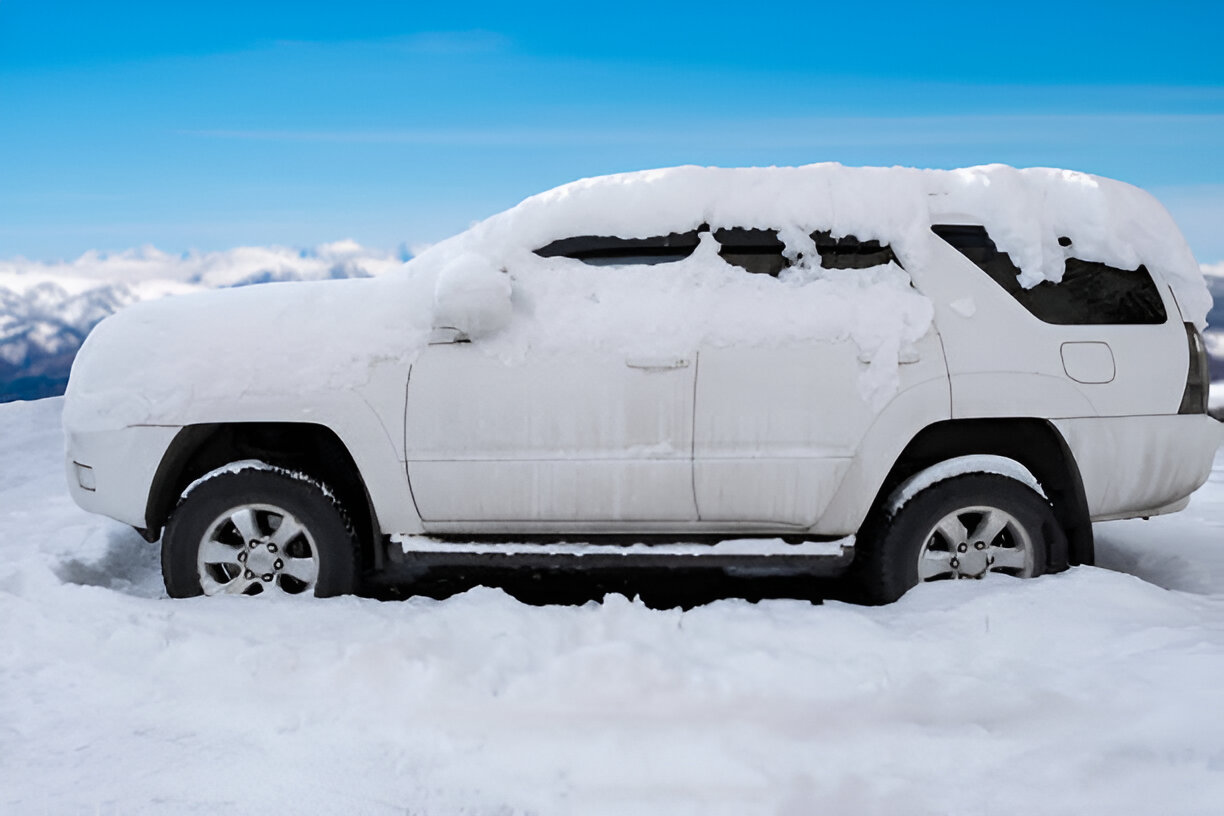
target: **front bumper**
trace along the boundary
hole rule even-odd
[[[121,429],[84,432],[66,430],[66,473],[69,490],[75,502],[85,510],[105,515],[137,528],[145,528],[148,499],[158,468],[170,444],[181,429],[177,426],[130,426]]]

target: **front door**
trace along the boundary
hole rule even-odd
[[[525,529],[566,531],[574,524],[676,522],[697,519],[692,484],[693,407],[695,358],[648,359],[592,350],[529,352],[524,360],[508,363],[483,350],[479,341],[428,346],[413,366],[409,378],[406,419],[407,469],[417,509],[427,528],[451,529],[456,522],[517,522]]]

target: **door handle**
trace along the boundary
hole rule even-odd
[[[920,362],[921,356],[917,350],[913,348],[904,348],[899,352],[897,361],[899,365],[903,365],[914,364]],[[858,362],[865,364],[870,364],[874,358],[873,354],[865,352],[858,354]]]
[[[631,357],[626,360],[626,365],[631,368],[650,371],[673,370],[687,368],[690,364],[689,360],[676,357]]]

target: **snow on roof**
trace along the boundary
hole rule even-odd
[[[686,166],[581,179],[539,194],[422,253],[422,262],[471,249],[487,255],[522,256],[562,236],[595,235],[637,238],[690,230],[701,226],[777,228],[788,247],[801,246],[813,229],[887,242],[900,254],[920,261],[931,223],[974,223],[984,225],[999,248],[1008,253],[1022,272],[1023,285],[1060,280],[1067,252],[1057,239],[1070,236],[1075,257],[1131,269],[1142,263],[1159,272],[1172,285],[1186,319],[1201,325],[1211,304],[1198,264],[1172,218],[1153,196],[1129,184],[1081,172],[1046,168],[1019,169],[999,164],[944,171],[897,167],[845,167],[834,162],[797,167],[729,168]]]

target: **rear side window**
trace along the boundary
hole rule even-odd
[[[854,236],[833,237],[830,231],[818,231],[811,234],[821,261],[821,267],[829,269],[862,269],[883,265],[891,262],[901,266],[890,246],[875,240],[861,241]]]
[[[784,255],[784,244],[779,238],[776,230],[766,229],[732,228],[715,229],[714,235],[720,246],[719,254],[726,262],[740,267],[750,273],[776,276],[791,263]]]
[[[1000,252],[983,227],[975,225],[934,225],[932,231],[980,268],[1032,314],[1044,322],[1060,325],[1159,324],[1166,322],[1167,315],[1157,287],[1144,265],[1132,270],[1124,270],[1101,263],[1068,258],[1065,263],[1063,279],[1059,284],[1044,281],[1029,289],[1022,288],[1018,279],[1020,272],[1007,253]]]
[[[698,230],[682,233],[671,233],[667,235],[635,239],[629,239],[607,236],[581,236],[557,240],[534,252],[543,257],[554,257],[561,256],[580,260],[588,264],[598,266],[640,264],[655,264],[679,261],[690,256],[698,244]]]

